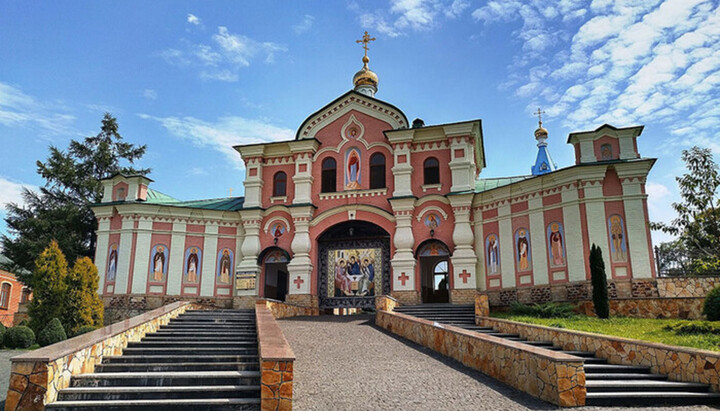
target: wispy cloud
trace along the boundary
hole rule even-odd
[[[21,206],[24,205],[24,200],[22,197],[22,190],[24,187],[32,190],[37,190],[37,187],[33,185],[20,183],[9,179],[3,176],[0,176],[0,192],[2,195],[0,198],[0,213],[4,213],[7,204],[14,203]]]
[[[24,127],[37,128],[50,135],[67,134],[75,134],[73,126],[76,119],[74,115],[68,113],[68,108],[63,105],[59,105],[42,101],[37,98],[27,94],[17,87],[0,82],[0,124],[11,127]]]
[[[143,92],[143,97],[147,99],[154,100],[158,99],[158,95],[156,91],[152,89],[145,89]]]
[[[199,76],[204,79],[232,82],[238,81],[240,68],[248,67],[255,59],[262,58],[266,64],[274,64],[276,54],[287,51],[287,47],[281,44],[270,42],[261,42],[240,34],[231,33],[227,27],[219,26],[217,33],[213,34],[208,44],[199,44],[183,41],[183,45],[178,48],[169,48],[161,52],[160,56],[169,64],[181,67],[190,67],[199,68]]]
[[[427,31],[439,25],[443,19],[453,19],[459,17],[470,5],[467,0],[388,0],[388,7],[371,11],[365,10],[357,3],[350,3],[350,9],[358,13],[359,22],[363,28],[375,30],[390,37],[395,37],[406,34],[410,31]]]
[[[296,34],[301,34],[311,29],[313,25],[314,21],[314,17],[312,15],[308,15],[306,14],[301,22],[297,24],[292,26],[293,29]]]
[[[196,15],[189,13],[187,15],[187,23],[197,26],[201,25],[201,20]]]
[[[198,146],[212,148],[224,154],[230,163],[239,169],[244,167],[239,155],[232,147],[236,145],[260,143],[276,141],[291,140],[294,136],[294,131],[289,129],[276,126],[266,121],[257,119],[249,119],[235,116],[219,118],[214,122],[208,122],[192,117],[159,117],[146,114],[138,114],[141,118],[157,122],[166,129],[172,135],[192,142]]]

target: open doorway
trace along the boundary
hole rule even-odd
[[[281,301],[285,301],[289,287],[289,278],[287,266],[289,261],[289,257],[285,251],[278,248],[267,253],[263,260],[264,281],[263,288],[265,298],[273,299]]]
[[[447,248],[442,242],[436,241],[432,241],[421,246],[417,255],[421,276],[421,297],[423,303],[449,303],[449,253]]]

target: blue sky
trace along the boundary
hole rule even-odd
[[[401,108],[411,120],[417,116],[432,124],[482,118],[488,167],[481,174],[487,177],[528,174],[537,153],[533,133],[538,121],[531,113],[542,106],[552,155],[559,168],[574,163],[572,148],[565,143],[568,132],[593,129],[606,122],[617,126],[646,125],[638,146],[643,156],[660,158],[648,180],[651,220],[668,220],[674,216],[668,204],[678,199],[674,177],[684,171],[679,158],[681,150],[698,143],[720,153],[720,28],[720,10],[717,1],[687,0],[587,1],[554,1],[386,0],[317,2],[149,1],[0,1],[0,179],[0,203],[19,200],[19,187],[43,184],[35,172],[35,161],[46,157],[49,144],[64,148],[70,140],[96,134],[105,110],[117,117],[122,135],[130,142],[149,145],[141,166],[152,167],[153,188],[182,199],[221,197],[242,192],[243,168],[231,145],[293,138],[296,129],[308,115],[351,88],[352,75],[361,67],[362,49],[355,42],[366,29],[378,40],[370,44],[370,66],[380,77],[378,97]],[[655,242],[667,238],[654,233]]]

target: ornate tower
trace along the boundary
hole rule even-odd
[[[534,134],[537,141],[538,152],[535,164],[531,169],[532,175],[542,175],[556,170],[557,168],[553,162],[547,147],[548,131],[542,127],[542,121],[541,116],[544,112],[539,109],[535,114],[539,117],[538,127],[535,131]]]
[[[354,90],[362,94],[373,97],[377,91],[378,81],[378,76],[368,68],[369,59],[367,55],[368,47],[368,42],[376,40],[374,37],[370,37],[366,30],[362,39],[355,42],[358,43],[362,43],[365,54],[362,60],[363,62],[363,68],[355,74],[353,78]]]

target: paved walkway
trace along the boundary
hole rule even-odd
[[[4,410],[4,401],[6,397],[8,389],[9,382],[11,371],[11,365],[10,358],[23,353],[28,352],[24,350],[16,350],[2,349],[0,352],[0,400],[0,404]]]
[[[373,325],[374,317],[365,315],[339,317],[327,316],[278,320],[297,358],[294,367],[294,410],[432,410],[463,409],[500,411],[509,410],[547,410],[559,408],[538,400],[414,343],[401,339]],[[683,407],[684,410],[712,410],[708,407]],[[665,408],[653,407],[652,411],[659,411]],[[631,408],[627,410],[638,411],[642,408]],[[596,409],[588,406],[582,410]]]

